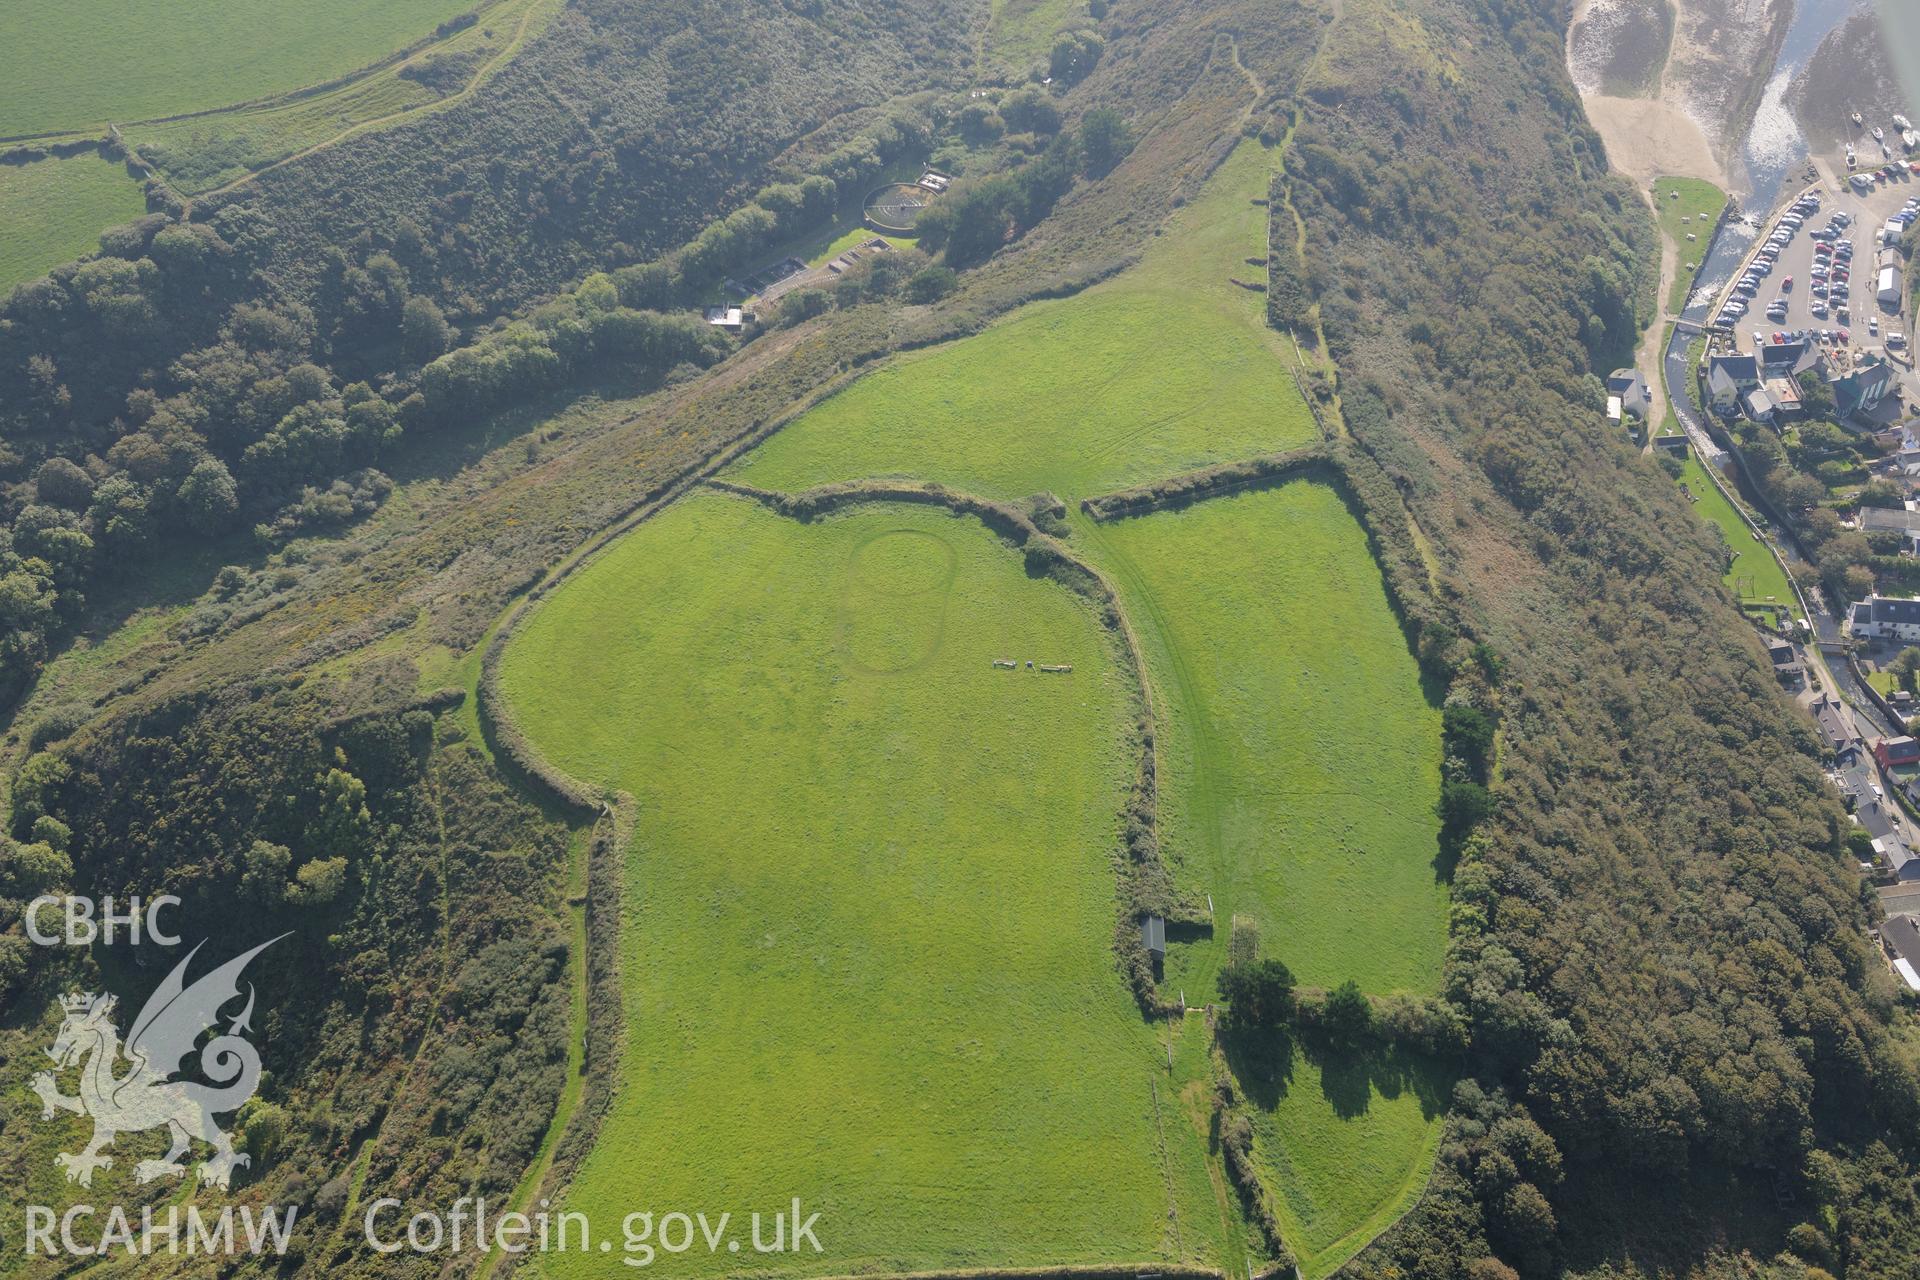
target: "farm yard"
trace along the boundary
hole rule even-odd
[[[1127,660],[1089,608],[971,520],[920,506],[862,505],[800,522],[734,495],[701,492],[646,520],[553,591],[510,638],[499,683],[519,726],[555,766],[583,781],[632,791],[639,805],[621,947],[629,1034],[622,1093],[567,1202],[589,1212],[631,1202],[636,1159],[674,1143],[674,1168],[646,1164],[650,1200],[752,1206],[811,1186],[836,1231],[835,1272],[1129,1262],[1244,1264],[1267,1254],[1240,1219],[1208,1139],[1209,1041],[1203,1018],[1143,1020],[1114,964],[1114,853],[1133,755]],[[1444,940],[1447,895],[1436,873],[1439,730],[1362,531],[1333,488],[1307,480],[1106,524],[1069,514],[1066,546],[1108,577],[1141,644],[1160,720],[1161,832],[1180,890],[1257,921],[1267,953],[1316,986],[1354,979],[1375,995],[1433,990]],[[1066,501],[1313,441],[1317,433],[1256,292],[1233,282],[1264,243],[1268,155],[1247,142],[1132,269],[1071,298],[1032,304],[976,336],[887,362],[762,443],[727,478],[786,493],[843,480],[901,477],[1011,502],[1048,490]],[[1407,1207],[1431,1164],[1445,1082],[1427,1066],[1300,1049],[1244,1085],[1258,1113],[1254,1162],[1309,1280],[1339,1265]],[[1164,991],[1208,1001],[1229,944],[1225,927],[1173,942]]]
[[[124,164],[90,150],[68,157],[50,157],[25,164],[0,164],[0,294],[57,266],[96,248],[98,232],[103,228],[139,216],[146,208],[141,184],[129,175]]]
[[[575,1183],[569,1206],[615,1218],[631,1204],[637,1167],[653,1202],[769,1210],[804,1189],[839,1271],[1168,1259],[1212,1249],[1204,1225],[1215,1220],[1198,1142],[1155,1159],[1158,1046],[1111,967],[1115,822],[1127,770],[1123,689],[1109,645],[1087,609],[1059,585],[1030,577],[979,523],[925,508],[868,507],[803,525],[730,495],[687,498],[625,538],[555,595],[505,651],[501,680],[525,726],[563,769],[635,793],[641,815],[629,877],[621,961],[627,989],[626,1087]],[[1072,664],[1068,679],[993,670],[990,660],[1010,653]],[[592,1270],[587,1260],[548,1259],[557,1276]],[[1192,1224],[1176,1246],[1167,1228],[1170,1207]]]

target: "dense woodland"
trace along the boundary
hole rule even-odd
[[[432,642],[466,652],[512,594],[562,554],[842,373],[897,347],[964,332],[1011,303],[1111,271],[1241,128],[1293,139],[1276,196],[1272,316],[1304,337],[1323,327],[1352,441],[1419,528],[1376,540],[1428,674],[1455,692],[1447,720],[1454,917],[1445,998],[1422,1025],[1464,1028],[1463,1069],[1433,1185],[1411,1215],[1351,1265],[1366,1280],[1614,1274],[1902,1277],[1920,1245],[1920,1103],[1912,1024],[1864,936],[1876,907],[1854,873],[1815,744],[1720,585],[1722,550],[1657,469],[1615,441],[1592,403],[1593,373],[1621,362],[1650,306],[1653,226],[1628,185],[1612,177],[1563,70],[1558,0],[1430,0],[1334,25],[1304,7],[1174,0],[1148,11],[1118,5],[1094,38],[1067,40],[1057,87],[970,107],[950,89],[965,20],[939,6],[901,9],[766,5],[703,27],[703,7],[577,3],[483,103],[286,168],[225,206],[114,232],[100,257],[17,292],[0,310],[0,472],[8,534],[0,553],[9,698],[76,624],[95,577],[196,539],[243,538],[251,549],[122,687],[23,723],[0,911],[47,885],[182,893],[196,914],[243,895],[263,940],[286,911],[320,911],[331,927],[266,962],[302,968],[331,994],[272,1028],[274,1076],[246,1135],[283,1153],[258,1193],[340,1214],[344,1158],[369,1153],[369,1184],[437,1188],[459,1146],[486,1187],[512,1184],[559,1089],[565,833],[466,743],[452,708],[415,701],[413,664],[383,657],[338,682],[306,675],[424,617]],[[685,318],[718,273],[816,218],[897,156],[932,151],[968,170],[919,253],[773,318],[782,331],[734,348]],[[650,391],[645,428],[597,420],[554,466],[485,471],[402,532],[353,525],[386,495],[382,451],[535,396],[591,387],[613,363]],[[32,1011],[71,976],[0,937],[0,978],[12,1007]],[[856,111],[779,156],[840,106],[888,99],[877,77],[912,66],[916,93],[884,112]],[[1266,88],[1245,119],[1246,79],[1222,53],[1224,35]],[[339,534],[338,545],[268,553],[299,532]],[[1359,1011],[1340,993],[1306,1011],[1336,1024]],[[797,68],[826,64],[848,81],[795,87]],[[428,1018],[442,1046],[405,1066]],[[743,93],[766,99],[756,114],[715,109]],[[1432,555],[1431,600],[1412,560]]]
[[[216,692],[161,701],[58,759],[43,754],[13,785],[13,835],[0,866],[0,911],[16,922],[24,900],[51,887],[90,893],[177,894],[182,935],[218,937],[238,950],[283,935],[249,971],[262,988],[302,993],[260,1011],[256,1027],[272,1049],[260,1092],[230,1123],[261,1172],[240,1194],[242,1202],[294,1204],[314,1228],[298,1234],[294,1265],[329,1266],[337,1250],[360,1249],[357,1233],[341,1231],[357,1171],[365,1170],[360,1196],[510,1192],[541,1141],[564,1077],[570,994],[563,979],[571,942],[559,886],[568,832],[532,811],[471,752],[434,751],[437,702],[341,718],[326,700],[286,684],[237,682]],[[38,1010],[69,989],[98,989],[99,976],[65,950],[29,947],[16,926],[0,938],[0,1005]],[[63,1192],[51,1155],[69,1135],[9,1108],[0,1173],[10,1191],[54,1203]],[[10,1053],[0,1069],[5,1088],[23,1091],[38,1054]],[[142,1190],[141,1203],[163,1203],[174,1189],[166,1181]],[[424,1256],[396,1262],[432,1274]],[[149,1272],[192,1267],[157,1260]]]
[[[1920,1109],[1910,1026],[1863,931],[1877,910],[1843,850],[1847,827],[1804,720],[1776,691],[1718,581],[1722,551],[1671,499],[1667,480],[1605,435],[1585,380],[1628,347],[1652,252],[1648,222],[1628,186],[1610,176],[1561,67],[1560,6],[1519,0],[1464,0],[1422,13],[1436,47],[1475,50],[1459,77],[1437,77],[1405,53],[1373,64],[1380,75],[1308,84],[1287,183],[1314,250],[1298,269],[1342,370],[1345,417],[1358,439],[1396,479],[1421,525],[1445,551],[1443,591],[1506,663],[1501,692],[1504,748],[1494,816],[1459,864],[1448,993],[1470,1020],[1477,1086],[1462,1099],[1431,1195],[1360,1267],[1364,1274],[1456,1275],[1483,1238],[1499,1261],[1474,1268],[1482,1276],[1623,1265],[1880,1276],[1908,1274]],[[1517,1136],[1509,1117],[1526,1115],[1554,1140],[1554,1159]]]

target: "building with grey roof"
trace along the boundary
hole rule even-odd
[[[1855,604],[1849,616],[1847,628],[1855,637],[1906,641],[1920,641],[1920,599],[1886,597],[1875,594]]]

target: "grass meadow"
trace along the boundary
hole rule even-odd
[[[1730,591],[1743,601],[1776,601],[1791,607],[1795,599],[1790,583],[1774,554],[1759,541],[1749,526],[1707,474],[1701,461],[1690,453],[1681,479],[1694,499],[1694,511],[1717,527],[1732,554],[1724,578]]]
[[[1333,1059],[1300,1046],[1275,1047],[1267,1077],[1249,1079],[1250,1070],[1236,1070],[1256,1106],[1254,1153],[1284,1235],[1297,1256],[1303,1280],[1320,1280],[1354,1255],[1409,1208],[1423,1190],[1443,1130],[1442,1118],[1452,1084],[1451,1076],[1431,1064],[1391,1054]]]
[[[0,294],[61,264],[97,249],[100,230],[142,215],[146,209],[142,185],[128,174],[125,165],[90,150],[67,158],[52,157],[21,165],[0,165]]]
[[[348,133],[373,129],[425,110],[436,110],[458,101],[502,65],[561,8],[564,0],[497,0],[476,23],[397,63],[324,92],[301,94],[191,118],[128,126],[123,134],[177,191],[194,196],[215,190],[297,152],[331,142]],[[460,87],[439,92],[398,73],[403,68],[451,58],[468,63]],[[416,39],[432,29],[429,25],[412,34]]]
[[[1152,1027],[1136,1013],[1113,962],[1115,827],[1126,773],[1124,687],[1085,608],[966,521],[911,507],[863,508],[809,525],[784,521],[745,501],[708,494],[683,501],[636,529],[542,604],[508,647],[501,683],[534,743],[571,774],[634,791],[641,809],[623,932],[630,1040],[617,1107],[575,1184],[574,1208],[697,1203],[749,1211],[806,1192],[840,1236],[819,1270],[843,1272],[1190,1259],[1239,1273],[1258,1264],[1209,1137],[1210,1048],[1201,1018]],[[1263,948],[1317,986],[1353,977],[1372,993],[1434,988],[1444,943],[1445,893],[1434,874],[1440,734],[1362,531],[1332,489],[1302,482],[1100,527],[1074,514],[1069,542],[1113,579],[1141,640],[1160,707],[1163,833],[1183,886],[1215,896],[1216,937],[1174,944],[1167,980],[1195,1005],[1210,997],[1235,911],[1259,921]],[[777,434],[734,469],[740,479],[775,489],[902,475],[1007,500],[1050,489],[1067,501],[1315,438],[1259,294],[1229,283],[1264,251],[1268,158],[1249,141],[1127,272],[1069,299],[1033,304],[979,335],[885,364]],[[1406,1063],[1328,1061],[1294,1049],[1237,1065],[1260,1112],[1256,1151],[1290,1242],[1315,1280],[1404,1210],[1432,1162],[1442,1081]],[[1064,680],[990,668],[999,657],[1073,663]],[[688,1271],[737,1269],[688,1256]]]
[[[1668,310],[1677,315],[1684,309],[1695,273],[1687,264],[1698,264],[1707,250],[1716,220],[1726,201],[1726,194],[1711,183],[1696,178],[1660,177],[1653,184],[1656,217],[1662,232],[1677,250],[1676,273],[1667,301]],[[1696,240],[1688,241],[1688,234],[1696,236]]]
[[[253,0],[245,4],[151,0],[78,0],[21,0],[8,12],[9,41],[0,42],[0,119],[8,136],[91,130],[101,125],[221,107],[330,80],[370,63],[431,33],[436,25],[473,7],[472,0],[333,0],[324,6],[296,0]]]
[[[1350,977],[1371,993],[1432,991],[1439,980],[1445,943],[1446,889],[1436,876],[1439,712],[1428,704],[1363,533],[1333,490],[1317,482],[1296,482],[1101,526],[1078,520],[1074,535],[1119,584],[1161,698],[1162,840],[1183,886],[1213,896],[1214,938],[1170,947],[1165,981],[1194,1005],[1216,998],[1215,978],[1227,959],[1228,920],[1245,915],[1258,925],[1261,954],[1284,960],[1304,984],[1330,987]],[[1410,1206],[1432,1165],[1448,1083],[1430,1065],[1400,1058],[1331,1059],[1282,1040],[1230,1061],[1257,1113],[1255,1153],[1287,1239],[1309,1280],[1343,1263]]]
[[[1217,921],[1248,914],[1259,925],[1262,953],[1284,960],[1303,984],[1331,987],[1351,977],[1370,993],[1434,990],[1445,945],[1446,890],[1436,875],[1440,749],[1439,711],[1428,704],[1362,530],[1332,488],[1308,480],[1104,525],[1077,524],[1075,537],[1092,539],[1092,557],[1119,581],[1164,704],[1161,735],[1163,845],[1175,853],[1189,887],[1212,894]],[[1214,973],[1226,960],[1224,935],[1215,946],[1173,949],[1168,980],[1183,983],[1190,1004],[1212,998]]]
[[[1249,141],[1237,150],[1198,199],[1182,210],[1137,266],[1073,297],[1034,303],[977,336],[901,358],[866,376],[763,444],[736,469],[736,479],[788,491],[831,481],[887,476],[931,478],[967,491],[1009,500],[1050,489],[1069,501],[1219,462],[1303,444],[1315,438],[1315,426],[1283,362],[1281,339],[1265,325],[1263,295],[1232,285],[1227,277],[1263,278],[1244,258],[1264,256],[1265,210],[1249,202],[1266,194],[1269,162],[1264,149]]]
[[[742,499],[709,494],[688,498],[635,530],[555,594],[508,646],[500,678],[525,728],[553,761],[580,777],[631,790],[640,814],[623,911],[627,1030],[623,1087],[566,1204],[612,1221],[636,1205],[770,1213],[796,1195],[820,1215],[821,1257],[764,1258],[766,1266],[831,1273],[1178,1258],[1211,1254],[1203,1224],[1217,1219],[1197,1141],[1165,1157],[1163,1053],[1115,974],[1111,957],[1116,819],[1128,770],[1123,689],[1108,642],[1082,602],[1022,564],[977,523],[921,507],[866,507],[809,525],[788,521]],[[670,1261],[687,1275],[737,1271],[763,1259],[694,1252]],[[999,656],[1072,663],[1070,677],[992,668]],[[1205,1205],[1179,1242],[1169,1224],[1169,1203]],[[586,1274],[605,1261],[548,1257],[552,1275]]]

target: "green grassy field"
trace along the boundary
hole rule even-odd
[[[1227,920],[1248,915],[1259,925],[1261,955],[1280,958],[1308,985],[1331,986],[1351,976],[1370,992],[1429,991],[1438,983],[1445,943],[1445,888],[1436,878],[1439,716],[1420,693],[1418,670],[1390,611],[1363,533],[1331,488],[1304,481],[1103,526],[1075,525],[1091,556],[1118,580],[1162,699],[1162,844],[1178,858],[1183,886],[1212,895],[1217,925],[1213,939],[1170,947],[1166,981],[1194,1005],[1215,998],[1214,982],[1227,957]],[[1325,1062],[1294,1047],[1273,1047],[1268,1054],[1232,1064],[1257,1109],[1256,1152],[1288,1242],[1311,1280],[1343,1263],[1411,1204],[1430,1167],[1448,1084],[1432,1067],[1402,1060]]]
[[[110,121],[128,121],[224,106],[317,83],[348,73],[431,33],[437,24],[474,7],[471,0],[336,0],[324,6],[290,0],[261,0],[239,5],[193,0],[184,4],[147,0],[19,1],[8,14],[8,39],[0,45],[0,127],[8,135],[89,130]]]
[[[1794,599],[1791,585],[1776,558],[1754,535],[1751,529],[1707,475],[1698,457],[1688,456],[1682,478],[1693,498],[1695,511],[1716,526],[1733,555],[1724,580],[1740,599],[1764,601],[1771,599],[1791,606]]]
[[[1443,1128],[1440,1122],[1452,1084],[1451,1076],[1431,1064],[1394,1053],[1333,1061],[1299,1046],[1278,1050],[1264,1079],[1248,1068],[1238,1071],[1256,1105],[1254,1152],[1285,1237],[1297,1256],[1304,1280],[1318,1280],[1346,1261],[1408,1209],[1424,1187]]]
[[[1678,251],[1675,276],[1667,301],[1668,310],[1676,314],[1683,310],[1695,273],[1687,268],[1689,263],[1698,264],[1706,251],[1715,222],[1726,201],[1726,194],[1711,183],[1696,178],[1660,177],[1653,184],[1656,217],[1662,232]],[[1687,238],[1690,233],[1698,238],[1690,242]]]
[[[1074,499],[1223,461],[1309,442],[1316,428],[1283,363],[1280,338],[1265,326],[1262,296],[1230,284],[1228,276],[1263,278],[1244,258],[1263,255],[1265,210],[1248,202],[1266,193],[1267,154],[1251,142],[1240,147],[1199,198],[1182,211],[1137,267],[1070,298],[1033,304],[980,335],[895,361],[862,379],[762,445],[737,470],[739,479],[769,488],[796,489],[835,480],[911,474],[989,496],[1019,498],[1047,488]]]
[[[1206,1030],[1198,1018],[1157,1033],[1134,1012],[1112,964],[1114,826],[1124,770],[1119,679],[1079,603],[1037,580],[963,520],[893,507],[792,525],[737,500],[705,494],[642,525],[540,607],[508,647],[502,687],[538,748],[573,775],[634,790],[642,812],[623,953],[633,1040],[618,1110],[575,1184],[581,1208],[676,1202],[755,1208],[752,1197],[811,1187],[848,1224],[843,1251],[821,1271],[1191,1258],[1236,1271],[1253,1260],[1208,1139]],[[1434,876],[1439,733],[1360,528],[1331,489],[1308,481],[1098,528],[1076,513],[1070,543],[1112,576],[1142,641],[1161,710],[1164,828],[1183,885],[1262,922],[1263,948],[1315,985],[1355,977],[1372,992],[1433,989],[1444,939],[1445,892]],[[1033,304],[978,336],[889,363],[800,418],[735,468],[741,479],[776,489],[899,474],[1007,499],[1049,489],[1068,499],[1311,440],[1315,431],[1256,293],[1229,283],[1264,244],[1267,153],[1247,142],[1131,270],[1070,299]],[[1259,1156],[1310,1277],[1338,1264],[1405,1208],[1431,1164],[1439,1087],[1418,1072],[1298,1058],[1263,1088]],[[1228,939],[1175,943],[1168,979],[1196,1004],[1208,996]],[[989,660],[1049,656],[1076,665],[1070,680],[1030,687]],[[757,1128],[792,1110],[795,1089],[833,1101],[776,1143]]]
[[[636,1206],[770,1213],[796,1195],[821,1214],[819,1259],[687,1254],[672,1265],[692,1275],[765,1265],[827,1273],[1175,1258],[1168,1204],[1211,1198],[1197,1150],[1163,1163],[1156,1120],[1156,1043],[1112,969],[1113,852],[1125,774],[1124,693],[1108,644],[1084,605],[1054,583],[1026,576],[1018,559],[975,523],[925,508],[866,508],[809,526],[786,521],[740,498],[691,497],[636,530],[554,596],[507,648],[501,680],[526,728],[555,762],[580,777],[632,790],[641,813],[622,920],[628,1036],[624,1088],[567,1203],[610,1221]],[[1072,663],[1067,678],[990,667],[1002,655]],[[605,1261],[548,1258],[552,1274],[585,1274]],[[1200,1254],[1208,1239],[1189,1230],[1184,1250]]]
[[[1212,894],[1218,921],[1249,914],[1260,926],[1262,953],[1284,960],[1304,984],[1331,987],[1351,977],[1372,993],[1434,990],[1445,946],[1445,888],[1436,877],[1439,714],[1423,697],[1416,663],[1391,612],[1364,534],[1331,488],[1308,481],[1100,526],[1077,526],[1075,536],[1093,539],[1093,558],[1114,573],[1145,645],[1156,688],[1166,694],[1160,753],[1165,780],[1162,839],[1178,854],[1191,888]],[[1173,947],[1167,970],[1194,1004],[1213,997],[1213,976],[1226,957],[1224,929],[1210,946]],[[1355,927],[1357,905],[1364,904],[1366,927]]]
[[[194,195],[212,191],[299,151],[333,141],[344,134],[372,129],[405,117],[456,103],[507,61],[563,6],[563,0],[500,0],[487,9],[481,21],[398,63],[330,90],[186,119],[130,126],[122,132],[143,157],[158,168],[177,192]],[[403,66],[421,65],[448,58],[463,59],[462,86],[442,94],[398,73]],[[430,26],[413,34],[424,37]]]
[[[67,158],[50,158],[23,165],[0,165],[0,296],[21,282],[36,278],[52,268],[98,248],[99,231],[145,213],[142,185],[128,174],[124,165],[91,151]]]

